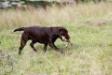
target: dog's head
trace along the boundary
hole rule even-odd
[[[67,29],[62,27],[62,28],[59,29],[59,34],[62,38],[63,36],[66,40],[65,41],[69,43],[65,45],[67,46],[66,47],[68,47],[68,45],[72,45],[71,46],[73,45],[70,40],[70,35],[69,37],[68,30]],[[64,40],[63,38],[61,39]]]
[[[59,34],[60,36],[65,38],[67,42],[70,42],[70,37],[68,33],[68,30],[65,28],[61,27],[60,29],[59,27]]]

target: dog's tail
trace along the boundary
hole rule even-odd
[[[24,31],[25,27],[21,27],[16,29],[12,32],[20,31]]]

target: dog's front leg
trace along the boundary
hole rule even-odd
[[[49,45],[51,48],[58,49],[54,44],[55,43],[50,42]]]
[[[47,50],[47,48],[48,44],[46,44],[48,43],[44,44],[44,52],[48,51]]]

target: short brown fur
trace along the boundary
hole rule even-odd
[[[35,51],[37,51],[34,46],[34,44],[38,42],[39,43],[45,44],[44,45],[44,51],[46,52],[48,44],[51,48],[55,48],[53,49],[57,50],[59,49],[55,46],[54,42],[58,39],[56,38],[60,38],[63,42],[65,40],[61,38],[63,37],[61,36],[65,37],[66,41],[69,42],[70,37],[68,33],[68,30],[66,28],[62,27],[43,27],[33,26],[31,27],[23,27],[15,29],[14,32],[19,31],[23,31],[21,38],[21,44],[20,45],[18,54],[21,54],[22,49],[23,49],[29,39],[30,40],[32,41],[30,44],[31,48]]]

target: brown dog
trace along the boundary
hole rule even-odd
[[[65,38],[67,42],[71,42],[69,41],[70,37],[68,33],[68,30],[66,28],[62,27],[42,27],[34,26],[32,27],[23,27],[15,29],[14,32],[19,31],[25,31],[22,33],[21,40],[21,44],[20,45],[18,54],[21,54],[22,49],[23,49],[29,39],[30,40],[32,41],[30,44],[31,48],[35,51],[37,51],[34,46],[35,43],[38,42],[44,44],[44,50],[46,53],[47,47],[48,45],[56,50],[57,50],[59,49],[55,46],[54,42],[55,42],[57,38],[59,38],[63,41],[66,41],[61,37],[64,37]]]

